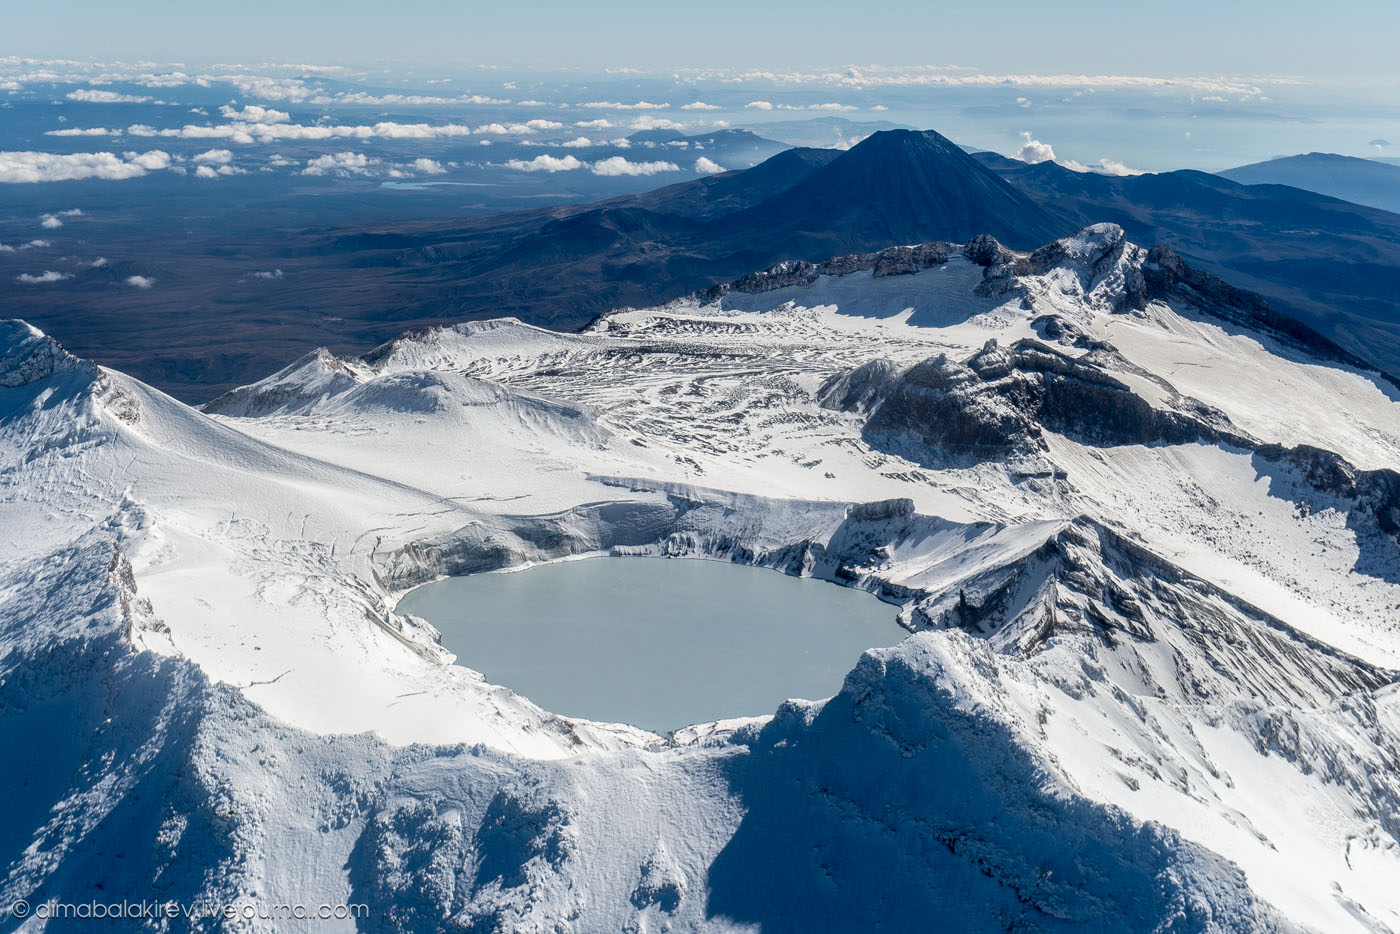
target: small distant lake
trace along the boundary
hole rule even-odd
[[[449,578],[418,588],[404,596],[396,609],[429,620],[442,634],[442,643],[465,665],[560,715],[632,724],[658,733],[723,718],[770,714],[787,698],[821,699],[836,693],[864,649],[898,643],[907,633],[896,621],[897,609],[868,594],[826,582],[791,577],[771,570],[708,560],[627,557],[587,559],[543,565],[521,571]]]

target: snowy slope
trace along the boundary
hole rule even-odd
[[[1103,224],[1027,256],[984,239],[779,267],[663,308],[616,311],[574,336],[504,320],[408,334],[357,360],[316,353],[197,412],[124,376],[75,359],[23,323],[0,335],[0,734],[8,748],[50,748],[0,767],[17,798],[0,827],[6,865],[0,901],[126,897],[370,904],[362,930],[909,930],[941,917],[960,930],[1400,931],[1400,691],[1399,407],[1394,386],[1276,328],[1227,288],[1192,279]],[[557,717],[452,661],[427,624],[392,611],[406,589],[437,577],[593,554],[634,553],[739,561],[864,587],[899,605],[910,639],[867,654],[832,701],[788,703],[772,718],[698,726],[669,736]],[[327,929],[259,921],[250,930]]]

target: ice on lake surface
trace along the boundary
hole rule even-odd
[[[397,611],[425,618],[441,631],[443,644],[464,664],[557,714],[608,722],[624,722],[659,732],[723,718],[771,714],[785,698],[821,699],[835,694],[864,649],[896,643],[908,633],[896,622],[896,609],[868,594],[826,582],[787,576],[776,571],[710,560],[629,557],[575,560],[511,572],[449,578],[418,588],[402,598]]]

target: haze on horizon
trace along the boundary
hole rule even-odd
[[[564,70],[835,67],[861,64],[962,66],[988,73],[1134,74],[1167,77],[1204,74],[1285,76],[1309,82],[1354,84],[1380,91],[1400,84],[1393,43],[1400,30],[1400,5],[1369,0],[1339,0],[1319,15],[1317,5],[1303,0],[1180,0],[1165,8],[1071,0],[1053,5],[1023,0],[1006,0],[995,7],[898,1],[873,11],[825,1],[756,4],[719,0],[686,7],[618,0],[599,5],[540,0],[528,5],[451,3],[446,0],[418,0],[389,7],[369,0],[342,0],[332,16],[309,5],[247,0],[232,17],[226,7],[153,0],[98,5],[85,0],[51,0],[47,4],[8,8],[0,55],[42,58],[210,63],[283,61],[368,67],[472,67]]]

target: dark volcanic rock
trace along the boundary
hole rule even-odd
[[[926,455],[935,452],[989,458],[1043,448],[1042,427],[1092,445],[1210,442],[1248,445],[1251,441],[1232,429],[1224,415],[1195,401],[1178,397],[1174,409],[1155,408],[1106,369],[1117,356],[1109,349],[1074,358],[1037,341],[1023,340],[1006,349],[993,340],[962,364],[941,354],[923,361],[896,375],[888,361],[876,361],[829,379],[817,396],[823,405],[848,411],[869,412],[864,435],[878,446],[894,445],[907,452],[900,439],[916,438]]]
[[[827,379],[818,390],[817,397],[818,403],[827,408],[865,414],[881,400],[888,386],[899,374],[894,364],[887,360],[874,360],[848,371],[837,374]]]
[[[824,256],[840,251],[841,246],[866,248],[942,239],[964,242],[981,234],[990,234],[1005,243],[1028,249],[1062,235],[1074,226],[1051,214],[944,137],[933,131],[890,130],[876,133],[772,199],[726,218],[718,228],[751,237],[761,230],[765,244],[802,257],[828,243]]]
[[[714,302],[730,292],[758,294],[783,288],[808,285],[823,276],[842,276],[869,270],[874,277],[912,274],[947,262],[957,248],[955,244],[937,241],[913,245],[892,247],[875,252],[838,256],[816,263],[800,260],[780,262],[766,269],[751,273],[729,282],[715,286],[697,294],[703,302]]]

